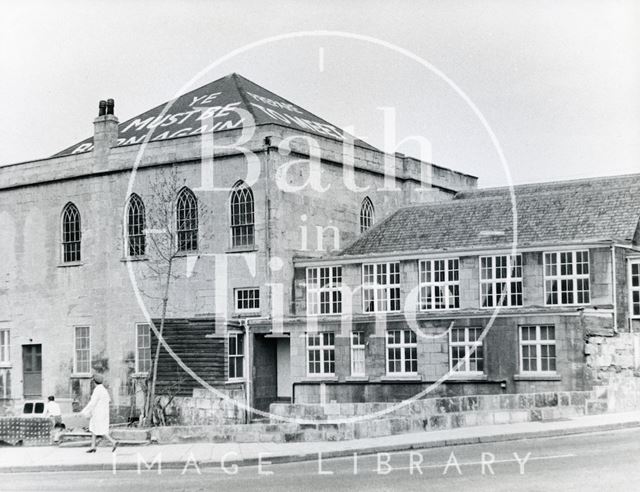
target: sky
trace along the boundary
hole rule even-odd
[[[0,165],[47,157],[92,135],[99,99],[114,98],[120,122],[171,99],[195,77],[189,88],[195,88],[234,71],[338,126],[352,128],[355,135],[380,148],[385,148],[385,137],[393,127],[397,143],[408,137],[396,150],[411,155],[421,155],[417,137],[428,143],[430,157],[436,164],[478,176],[480,187],[640,172],[640,2],[577,0],[384,1],[302,0],[262,1],[148,0],[39,1],[13,0],[0,3],[0,92],[3,101],[0,122]]]

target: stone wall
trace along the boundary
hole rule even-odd
[[[336,441],[385,436],[412,432],[435,431],[474,426],[530,422],[572,418],[603,413],[608,410],[605,392],[597,399],[594,392],[588,391],[472,396],[416,400],[403,405],[380,403],[308,405],[298,404],[271,404],[272,417],[270,423],[254,423],[246,425],[216,425],[163,427],[151,429],[152,440],[165,443],[190,441],[231,442],[275,442]]]
[[[166,410],[168,425],[186,425],[190,426],[224,424],[241,424],[246,422],[246,412],[236,404],[246,404],[246,396],[244,386],[236,386],[229,388],[221,387],[216,389],[221,393],[227,396],[228,400],[206,389],[194,389],[192,397],[175,397]],[[167,397],[163,397],[165,401]]]
[[[612,337],[600,336],[588,337],[585,343],[586,367],[586,373],[597,389],[602,392],[606,391],[608,406],[615,411],[636,410],[640,408],[640,333],[619,333]]]

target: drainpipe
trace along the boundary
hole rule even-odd
[[[250,409],[254,407],[252,406],[253,400],[253,373],[252,375],[253,366],[252,362],[253,358],[253,340],[248,319],[243,319],[242,323],[244,326],[245,331],[244,344],[245,354],[244,363],[245,385],[245,403],[247,409],[245,415],[245,423],[250,423],[251,418],[250,413]]]
[[[613,326],[614,334],[618,334],[617,319],[617,313],[618,309],[617,302],[617,293],[616,270],[615,244],[611,244],[612,280],[612,299],[614,308],[613,311]]]
[[[265,261],[266,285],[272,285],[272,277],[270,268],[271,252],[271,245],[270,241],[271,237],[270,230],[270,220],[271,216],[270,211],[271,198],[270,200],[271,182],[271,146],[272,142],[270,136],[265,137],[263,142],[266,153],[265,166],[265,177],[264,181],[265,185],[265,202],[264,209],[265,231]],[[268,316],[271,317],[272,309],[271,292],[268,292],[266,305]]]

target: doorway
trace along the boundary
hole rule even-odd
[[[277,397],[279,401],[290,401],[292,396],[290,362],[290,338],[277,338],[276,362],[277,372]]]
[[[37,399],[42,397],[42,344],[22,345],[23,379],[23,393],[24,399]]]

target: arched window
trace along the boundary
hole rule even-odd
[[[177,245],[178,251],[195,251],[198,247],[198,215],[197,200],[193,192],[188,188],[184,187],[178,194],[176,206]]]
[[[373,226],[375,219],[374,208],[371,200],[366,196],[362,203],[360,213],[360,232],[363,233]]]
[[[62,254],[64,263],[81,261],[81,219],[80,214],[77,208],[73,203],[69,202],[65,206],[62,213]]]
[[[231,229],[232,247],[247,247],[253,246],[255,242],[254,225],[254,198],[251,189],[243,182],[238,182],[234,187],[230,199]]]
[[[132,194],[128,200],[127,209],[127,222],[126,229],[127,251],[129,256],[141,256],[145,254],[146,247],[145,228],[145,208],[142,199],[136,194]]]

